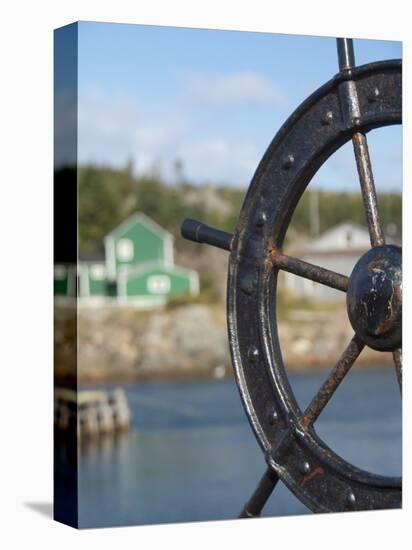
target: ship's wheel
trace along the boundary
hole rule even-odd
[[[237,383],[249,422],[264,453],[267,468],[254,493],[241,512],[241,517],[258,517],[279,479],[313,512],[327,512],[395,508],[400,507],[402,491],[401,478],[376,475],[353,466],[337,455],[316,435],[315,422],[366,345],[380,351],[391,351],[399,387],[402,392],[402,252],[400,247],[385,243],[367,143],[367,133],[383,126],[402,123],[402,76],[400,59],[355,66],[352,40],[338,38],[339,73],[304,101],[278,131],[258,167],[246,195],[233,236],[193,220],[184,220],[181,235],[194,241],[207,243],[230,251],[227,305],[229,343]],[[349,277],[286,255],[282,248],[285,235],[298,202],[315,173],[332,154],[351,139],[353,144],[371,247],[358,261]],[[294,395],[283,363],[276,322],[277,277],[280,269],[347,293],[347,313],[355,334],[305,411],[301,410]]]

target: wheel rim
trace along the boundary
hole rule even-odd
[[[371,64],[340,73],[310,96],[289,118],[276,135],[259,165],[246,196],[231,247],[228,282],[228,324],[230,347],[238,386],[248,418],[258,441],[265,453],[268,464],[300,500],[315,512],[399,507],[401,503],[401,479],[372,474],[349,464],[332,451],[316,434],[313,427],[316,411],[302,412],[297,403],[284,368],[276,324],[276,291],[278,270],[286,265],[282,251],[283,241],[293,213],[310,180],[324,162],[356,133],[363,135],[373,129],[401,122],[402,105],[401,94],[401,61],[390,61]],[[347,104],[345,93],[349,80],[355,83],[360,111],[354,116]],[[346,350],[347,358],[355,360],[365,344],[356,334]],[[333,278],[328,282],[345,286],[345,281]]]

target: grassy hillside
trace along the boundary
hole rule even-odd
[[[186,182],[170,185],[157,174],[135,177],[129,167],[122,170],[90,165],[81,167],[79,171],[79,242],[81,250],[91,250],[98,246],[103,236],[133,212],[139,210],[144,212],[175,235],[179,235],[180,222],[186,217],[197,218],[222,229],[232,232],[246,190],[228,186],[198,185]],[[319,228],[321,232],[340,222],[350,220],[361,224],[365,223],[360,193],[339,193],[327,191],[318,192]],[[289,239],[303,234],[309,236],[312,228],[310,203],[312,192],[308,190],[303,196],[294,215],[291,225]],[[379,204],[384,225],[395,224],[400,232],[401,224],[401,197],[398,193],[379,195]]]

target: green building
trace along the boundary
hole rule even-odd
[[[102,249],[91,253],[80,253],[77,274],[74,265],[55,265],[54,274],[54,291],[57,296],[74,297],[77,291],[80,302],[86,305],[132,305],[139,308],[145,309],[164,304],[172,297],[185,294],[197,295],[199,291],[198,272],[175,266],[173,258],[173,236],[148,217],[142,213],[135,213],[104,237]]]

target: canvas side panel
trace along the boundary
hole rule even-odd
[[[77,297],[78,280],[77,257],[77,147],[78,26],[76,23],[55,30],[54,35],[54,519],[74,527],[78,527],[78,472],[77,417]]]

